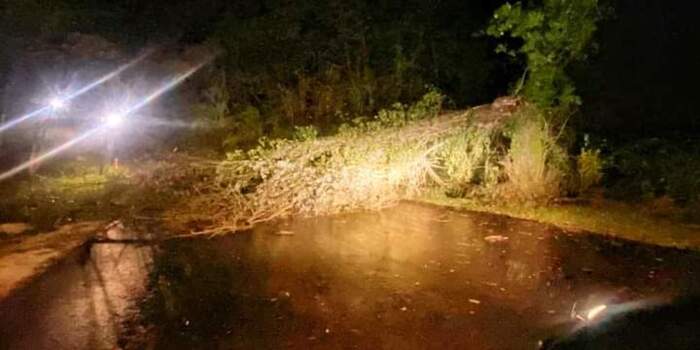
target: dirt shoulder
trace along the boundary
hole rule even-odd
[[[517,205],[486,203],[465,199],[448,198],[444,196],[431,195],[416,200],[418,202],[449,207],[457,209],[496,214],[535,221],[556,226],[571,231],[583,231],[607,235],[660,246],[700,250],[700,227],[696,225],[690,225],[670,218],[656,217],[631,204],[612,201],[599,202],[595,205],[570,203],[536,207]]]
[[[65,225],[54,231],[50,232],[16,238],[0,246],[0,300],[4,299],[14,291],[45,271],[51,266],[79,247],[105,226],[102,221],[89,221]]]

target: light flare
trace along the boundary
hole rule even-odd
[[[47,152],[35,158],[21,164],[1,174],[0,175],[0,181],[7,179],[29,168],[35,164],[39,163],[55,156],[81,142],[107,127],[114,127],[124,122],[128,115],[142,108],[154,100],[183,82],[187,78],[196,72],[211,60],[207,60],[197,65],[165,84],[141,101],[122,113],[113,113],[106,116],[104,124],[95,128],[91,129],[71,140],[58,146]],[[44,110],[50,107],[50,105],[42,108]],[[37,110],[33,115],[39,114]],[[71,98],[76,97],[73,94]]]
[[[123,123],[126,119],[126,117],[136,112],[166,93],[176,87],[212,60],[211,59],[207,59],[179,75],[175,76],[169,81],[158,88],[142,100],[125,109],[121,113],[115,114],[117,113],[108,114],[104,120],[107,125],[111,127],[115,127]],[[174,125],[178,123],[168,122],[155,118],[150,118],[147,122],[157,125],[164,125],[168,124],[174,126],[184,126],[190,124]]]
[[[68,95],[64,100],[70,100],[79,96],[101,85],[117,76],[127,69],[149,56],[153,52],[152,50],[148,50],[142,54],[131,61],[119,67],[115,70],[107,74],[82,88],[73,93]]]
[[[62,99],[57,97],[55,97],[51,99],[49,103],[52,109],[53,108],[55,110],[60,110],[65,108],[66,107],[66,103],[65,100]]]
[[[91,136],[102,129],[98,127],[87,131],[84,133],[74,138],[69,141],[58,146],[49,151],[44,153],[37,157],[21,164],[1,174],[0,175],[0,182],[15,175],[39,163],[51,158],[68,149]]]
[[[1,133],[19,124],[40,114],[50,109],[50,106],[44,106],[44,107],[16,118],[10,120],[4,124],[0,125],[0,133]]]
[[[146,126],[164,127],[181,128],[192,129],[201,128],[205,128],[209,127],[205,124],[199,123],[186,122],[177,120],[170,120],[151,116],[147,116],[139,115],[138,123],[142,124]]]
[[[52,109],[61,109],[65,107],[69,101],[99,86],[112,79],[124,71],[142,60],[151,54],[153,51],[148,51],[131,61],[119,67],[115,70],[107,74],[63,98],[54,97],[49,101],[48,105],[43,106],[36,110],[10,120],[0,126],[0,133],[5,131],[46,111]]]
[[[127,110],[125,114],[129,114],[134,112],[142,108],[165,93],[169,91],[177,86],[200,69],[210,61],[206,60],[183,73],[173,78],[173,79],[162,86],[149,95],[144,99],[141,102],[137,103]]]
[[[125,116],[122,114],[117,113],[113,113],[108,115],[105,119],[105,122],[107,126],[111,128],[115,128],[119,126],[124,122]]]

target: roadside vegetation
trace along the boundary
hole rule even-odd
[[[381,208],[405,199],[424,200],[538,220],[577,229],[623,235],[629,238],[669,244],[666,239],[689,245],[700,213],[700,158],[696,140],[649,138],[625,142],[583,132],[586,122],[579,108],[586,103],[578,94],[571,72],[595,54],[598,25],[611,16],[611,8],[599,0],[571,1],[547,0],[535,3],[507,3],[498,7],[472,9],[491,12],[490,22],[470,22],[464,10],[464,30],[443,29],[440,16],[456,14],[451,9],[422,3],[423,17],[353,5],[311,3],[304,7],[282,5],[269,11],[253,11],[243,16],[224,16],[195,47],[223,53],[212,66],[193,79],[192,87],[174,92],[175,100],[185,101],[175,109],[164,109],[184,124],[197,126],[179,131],[158,150],[126,160],[120,168],[101,172],[93,163],[62,158],[32,179],[18,179],[1,190],[0,219],[29,222],[43,230],[71,220],[141,217],[162,219],[171,231],[205,234],[222,234],[248,228],[257,223],[293,215],[310,216]],[[37,33],[25,33],[44,38],[67,24],[67,20]],[[118,42],[129,44],[130,37],[116,33],[102,33]],[[319,18],[341,18],[318,26],[305,27]],[[9,7],[19,12],[28,11],[20,1]],[[67,18],[72,18],[70,5],[64,5]],[[496,68],[492,55],[502,60]]]
[[[648,162],[629,158],[649,156],[649,152],[634,153],[627,145],[613,151],[590,141],[589,135],[580,135],[570,124],[582,102],[567,71],[572,64],[586,59],[599,21],[609,15],[610,9],[593,0],[580,2],[545,1],[541,7],[507,4],[497,9],[486,32],[497,38],[509,37],[518,41],[505,41],[497,47],[497,52],[525,58],[526,72],[513,86],[515,107],[502,111],[497,104],[438,117],[437,92],[431,92],[413,107],[398,105],[379,111],[374,118],[360,118],[331,129],[310,127],[296,128],[296,134],[285,140],[263,140],[253,150],[228,153],[226,160],[209,165],[212,182],[205,185],[203,202],[210,202],[216,195],[219,223],[201,232],[216,233],[245,228],[257,222],[289,215],[322,215],[347,210],[379,208],[401,199],[423,198],[539,220],[574,228],[602,232],[617,232],[629,238],[660,242],[665,237],[679,245],[686,245],[693,228],[692,218],[698,198],[692,176],[673,176],[674,171],[688,175],[695,171],[691,162],[675,162],[676,168],[667,167],[662,176],[644,169]],[[637,207],[617,204],[609,199],[634,200],[641,197],[649,199],[641,213]],[[303,93],[283,101],[308,101]],[[282,103],[287,115],[293,115],[290,103]],[[299,90],[314,83],[300,79]],[[617,195],[624,185],[631,187],[627,194]],[[350,115],[361,115],[364,109],[350,110]],[[681,154],[678,159],[690,160],[690,154]],[[670,229],[658,232],[662,224]],[[557,203],[572,202],[568,207]]]
[[[23,222],[32,226],[31,232],[48,232],[62,225],[83,221],[99,220],[108,222],[113,220],[154,219],[159,216],[169,201],[180,195],[175,189],[161,190],[164,185],[150,180],[156,170],[162,167],[163,162],[144,159],[125,164],[118,168],[94,166],[94,159],[82,158],[77,160],[73,159],[63,159],[42,170],[42,173],[31,178],[20,178],[12,180],[0,189],[0,221],[5,222]]]
[[[262,140],[260,145],[250,150],[230,153],[224,161],[199,160],[192,163],[205,181],[198,184],[193,197],[187,197],[181,206],[172,209],[170,217],[179,219],[178,227],[196,227],[201,234],[220,234],[248,228],[255,223],[293,215],[324,215],[347,211],[383,208],[404,199],[416,200],[540,221],[579,231],[597,232],[666,246],[695,247],[699,244],[693,206],[686,202],[671,199],[661,187],[655,195],[638,191],[618,197],[618,182],[624,178],[636,187],[648,180],[637,180],[627,175],[614,175],[619,166],[615,156],[586,144],[576,151],[568,151],[560,141],[562,133],[545,122],[540,108],[527,104],[510,113],[497,112],[490,106],[459,112],[437,113],[441,96],[432,92],[413,107],[399,106],[383,111],[372,119],[341,126],[335,135],[320,138],[313,128],[299,128],[294,139]]]

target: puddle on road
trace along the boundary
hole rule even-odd
[[[95,249],[125,249],[107,254],[120,264],[94,258],[85,265],[67,262],[20,294],[24,301],[14,309],[0,306],[2,312],[18,313],[14,328],[9,344],[54,344],[49,348],[110,348],[119,333],[120,345],[127,348],[191,349],[310,348],[393,348],[534,349],[538,341],[569,319],[573,303],[586,307],[615,298],[642,298],[700,291],[696,274],[700,266],[700,256],[686,252],[645,246],[590,235],[570,234],[535,223],[482,214],[463,213],[415,204],[406,203],[384,211],[265,224],[251,231],[221,238],[167,242],[154,253],[151,273],[150,247],[95,246]],[[147,297],[136,303],[145,289]],[[499,239],[485,240],[489,236],[504,236]],[[30,312],[18,311],[31,305]]]
[[[93,245],[89,255],[85,252],[78,252],[52,268],[42,277],[0,304],[0,349],[114,349],[122,331],[122,320],[133,317],[139,297],[144,295],[152,260],[152,252],[150,247],[131,246],[108,244]]]

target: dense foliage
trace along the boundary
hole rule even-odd
[[[253,108],[258,109],[264,133],[269,136],[283,136],[297,125],[315,125],[322,133],[334,130],[337,125],[358,117],[368,117],[397,102],[405,103],[417,101],[430,85],[449,90],[451,98],[459,104],[488,101],[497,87],[498,76],[490,59],[489,48],[486,39],[471,37],[485,22],[477,16],[487,13],[490,7],[476,3],[464,5],[453,1],[441,2],[410,1],[406,4],[394,1],[377,3],[333,1],[307,1],[299,3],[278,3],[249,8],[245,12],[223,17],[216,25],[208,41],[221,47],[225,53],[218,63],[227,76],[227,89],[232,92],[228,103],[233,114]]]
[[[681,204],[689,204],[696,205],[700,200],[700,151],[697,140],[693,138],[681,139],[672,139],[652,138],[635,141],[616,147],[609,156],[608,173],[609,192],[611,196],[618,198],[650,199],[658,197],[666,196]]]
[[[544,107],[577,105],[581,102],[575,91],[575,87],[566,70],[574,61],[586,59],[598,23],[603,17],[600,0],[545,0],[541,2],[506,4],[497,9],[487,31],[489,35],[499,38],[507,37],[517,39],[515,46],[502,43],[497,47],[497,51],[512,56],[523,55],[526,61],[527,75],[524,80],[523,93],[531,100]]]

